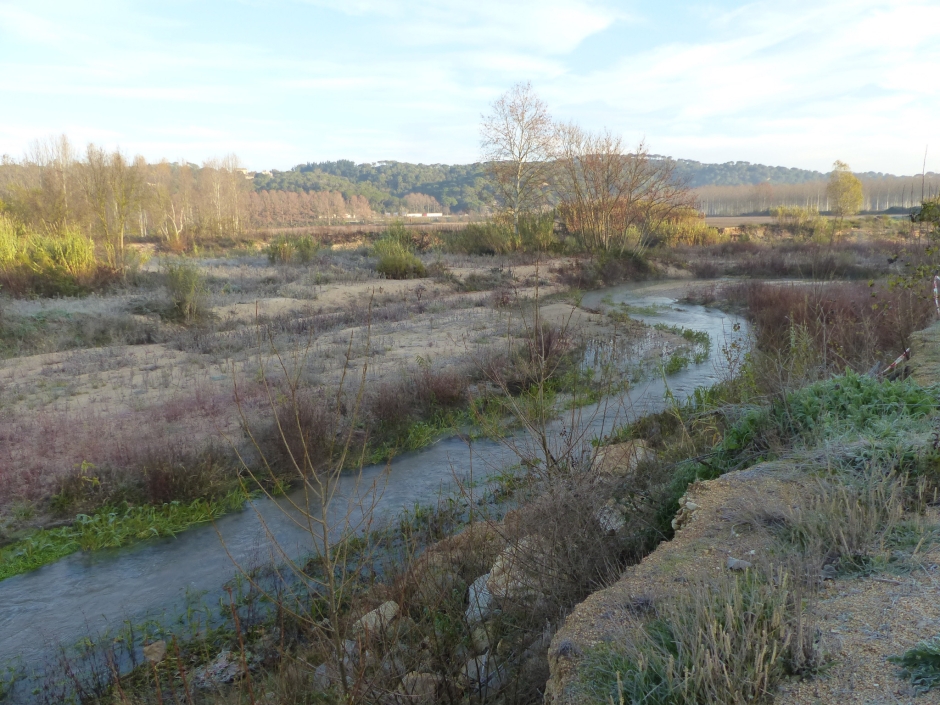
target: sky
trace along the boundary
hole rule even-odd
[[[34,141],[65,133],[78,146],[92,142],[148,158],[197,162],[235,152],[248,169],[286,169],[300,163],[344,158],[360,162],[392,160],[432,163],[468,163],[480,159],[479,121],[496,99],[516,82],[530,81],[555,118],[621,134],[631,144],[643,139],[653,153],[708,162],[744,161],[828,171],[836,158],[848,162],[855,171],[919,174],[927,148],[927,170],[940,171],[940,2],[876,0],[698,1],[531,0],[87,0],[0,0],[0,153],[22,159]]]

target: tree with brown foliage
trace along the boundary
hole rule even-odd
[[[491,113],[483,117],[481,125],[481,143],[483,155],[497,199],[498,208],[512,222],[514,239],[518,240],[520,218],[527,213],[539,210],[546,203],[546,190],[550,177],[551,161],[555,144],[555,129],[545,103],[536,95],[530,83],[518,83],[493,103]]]
[[[586,250],[624,253],[629,247],[634,255],[641,255],[648,245],[651,234],[665,222],[687,214],[694,205],[692,193],[676,176],[674,163],[670,160],[651,157],[645,144],[641,142],[631,153],[625,149],[621,138],[608,131],[591,133],[573,124],[558,127],[558,149],[554,175],[555,188],[559,201],[558,210],[565,227],[579,238]]]

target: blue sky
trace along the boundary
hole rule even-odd
[[[298,163],[338,158],[458,163],[479,159],[479,117],[513,82],[529,80],[557,118],[576,121],[589,128],[609,127],[634,142],[644,137],[653,152],[704,161],[747,161],[826,170],[839,158],[858,171],[919,172],[925,146],[932,142],[927,168],[940,171],[940,2],[845,0],[730,2],[622,2],[598,0],[163,0],[159,2],[104,0],[0,0],[0,152],[21,158],[33,140],[64,133],[81,145],[91,141],[155,159],[198,161],[235,152],[249,169],[288,168]]]

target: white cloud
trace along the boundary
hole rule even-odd
[[[884,150],[863,143],[878,140],[906,149],[926,132],[927,123],[918,124],[926,104],[940,111],[940,102],[929,78],[940,70],[940,7],[919,4],[831,3],[817,9],[788,6],[785,18],[776,9],[776,3],[761,2],[714,20],[721,30],[719,38],[693,43],[663,45],[620,61],[616,66],[597,70],[586,77],[561,79],[551,89],[552,98],[568,97],[566,111],[600,97],[623,117],[616,128],[644,132],[655,142],[660,140],[700,152],[709,151],[709,145],[741,146],[726,158],[741,158],[763,141],[762,153],[792,163],[797,154],[819,168],[833,161],[827,144],[847,149],[853,139],[856,154],[876,153],[883,158]],[[897,32],[898,26],[918,26],[913,37]]]
[[[825,169],[837,155],[872,170],[908,170],[907,154],[921,155],[940,110],[940,95],[932,88],[940,71],[940,6],[936,2],[848,0],[778,2],[761,0],[716,15],[710,6],[652,7],[646,17],[628,14],[619,0],[350,0],[214,0],[217,5],[147,6],[145,16],[130,4],[107,0],[80,6],[60,0],[0,1],[0,88],[8,124],[0,127],[0,151],[19,153],[25,139],[75,129],[76,136],[93,134],[92,125],[108,140],[170,149],[201,158],[196,150],[239,151],[256,166],[284,166],[319,157],[467,160],[477,158],[477,121],[493,99],[516,81],[530,79],[560,118],[621,131],[630,142],[645,135],[654,151],[715,160],[744,159]],[[329,42],[278,41],[278,24],[292,28],[299,16],[312,25],[329,27]],[[572,54],[603,32],[615,60],[584,70],[584,53]],[[229,25],[221,32],[214,22],[227,8],[266,19],[266,27]],[[689,16],[701,25],[672,27]],[[217,149],[227,139],[233,147]]]

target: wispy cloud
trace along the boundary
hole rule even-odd
[[[478,120],[495,98],[515,81],[530,79],[559,117],[622,131],[631,141],[645,136],[655,151],[708,160],[745,159],[824,169],[838,156],[864,169],[912,171],[940,111],[940,95],[933,89],[940,67],[940,7],[935,2],[852,0],[776,2],[759,0],[716,12],[712,3],[631,3],[629,12],[619,0],[303,0],[210,0],[143,6],[115,0],[79,4],[62,0],[0,0],[0,93],[5,99],[0,152],[20,153],[29,139],[74,128],[76,138],[118,142],[151,158],[186,153],[196,160],[235,148],[251,166],[287,166],[310,159],[333,157],[466,161],[478,157]],[[584,64],[599,41],[605,47],[602,61]]]

